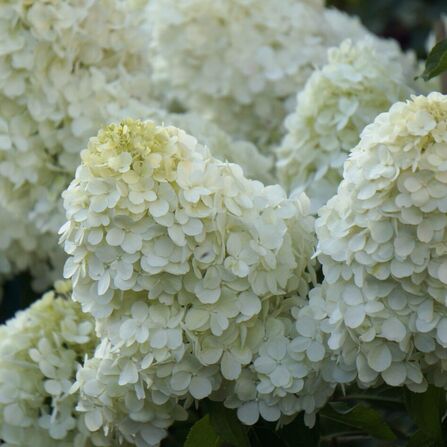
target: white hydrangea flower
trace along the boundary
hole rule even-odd
[[[250,425],[256,423],[260,417],[268,421],[275,421],[280,418],[285,421],[303,410],[306,424],[312,426],[315,421],[315,412],[326,404],[335,387],[331,377],[325,378],[325,369],[328,362],[328,353],[325,347],[325,336],[307,315],[302,315],[308,308],[305,300],[295,297],[289,299],[284,309],[269,309],[273,313],[263,321],[263,328],[259,335],[262,339],[250,368],[244,368],[238,379],[225,385],[223,394],[226,407],[236,408],[239,419],[244,423]]]
[[[287,133],[281,144],[277,149],[277,174],[280,181],[287,189],[298,192],[306,191],[312,201],[311,209],[314,213],[335,194],[342,177],[343,164],[352,148],[358,143],[360,133],[367,124],[371,123],[378,114],[389,109],[392,104],[410,96],[411,92],[400,61],[386,52],[382,52],[375,39],[367,37],[355,43],[348,39],[337,48],[333,48],[328,51],[328,63],[322,68],[315,71],[309,79],[304,89],[298,94],[296,111],[286,118],[285,123]]]
[[[0,196],[1,206],[7,209],[14,219],[31,228],[27,235],[27,249],[29,259],[51,253],[39,239],[53,234],[52,247],[56,246],[54,234],[63,222],[63,212],[59,196],[69,183],[79,162],[79,152],[102,125],[127,116],[144,117],[155,103],[149,78],[150,70],[146,47],[149,36],[145,14],[146,1],[95,0],[45,1],[6,0],[1,4],[0,31],[2,38],[0,44]],[[15,248],[11,245],[2,250],[2,258]],[[39,247],[42,252],[37,254],[32,247]]]
[[[290,201],[279,186],[267,186],[245,178],[240,167],[213,158],[207,148],[179,128],[158,126],[151,122],[127,120],[104,128],[81,155],[82,162],[71,185],[63,194],[68,221],[61,230],[65,250],[70,256],[65,266],[65,275],[74,281],[73,298],[95,317],[102,342],[95,355],[78,374],[78,382],[84,411],[94,414],[96,430],[114,431],[128,441],[141,446],[157,446],[171,422],[184,416],[184,409],[195,400],[218,395],[222,387],[235,389],[221,397],[232,408],[255,402],[262,406],[261,416],[272,420],[304,410],[311,416],[324,401],[313,397],[322,352],[317,347],[301,350],[293,340],[298,337],[295,321],[295,310],[303,306],[315,270],[310,260],[313,249],[312,219],[308,214],[308,201],[305,195]],[[276,336],[283,355],[274,359],[279,364],[271,370],[262,366],[273,349],[267,341]],[[247,377],[254,391],[249,395],[240,394],[238,382]],[[327,384],[319,393],[329,395],[333,388]],[[247,423],[252,421],[241,409],[240,418]],[[89,385],[94,375],[95,385]]]
[[[83,447],[112,445],[100,434],[91,434],[85,425],[84,416],[75,411],[78,395],[71,392],[78,365],[86,355],[93,353],[96,342],[94,331],[94,323],[90,316],[82,313],[79,305],[68,299],[71,287],[69,283],[60,281],[56,285],[55,291],[48,292],[28,309],[17,314],[15,318],[0,327],[0,442],[7,447],[19,446],[26,447]]]
[[[171,93],[189,108],[205,115],[234,136],[252,141],[268,151],[269,143],[278,141],[283,133],[282,124],[284,117],[294,105],[296,94],[302,87],[316,66],[320,66],[326,62],[326,50],[349,37],[355,39],[370,34],[357,20],[345,15],[325,11],[321,0],[281,0],[273,2],[269,0],[242,0],[227,2],[213,2],[201,0],[160,0],[149,5],[149,17],[153,30],[152,48],[155,80],[168,88]],[[395,44],[383,43],[383,47],[400,52]],[[344,27],[340,29],[337,22],[341,20]]]
[[[226,161],[240,165],[243,169],[244,173],[248,178],[261,181],[266,184],[271,184],[275,182],[272,175],[273,161],[273,157],[262,154],[256,146],[252,143],[247,141],[231,138],[230,135],[221,129],[214,123],[204,118],[196,113],[187,113],[181,114],[167,113],[163,116],[161,112],[157,114],[152,114],[149,118],[168,125],[172,125],[180,128],[193,135],[210,149],[212,156],[222,161]]]
[[[371,386],[383,382],[394,387],[404,385],[415,391],[423,391],[429,382],[446,388],[447,311],[445,301],[445,286],[447,282],[447,259],[445,241],[447,201],[447,97],[433,92],[428,97],[416,96],[406,103],[400,102],[392,106],[389,112],[379,115],[373,123],[364,129],[360,142],[345,164],[344,177],[337,194],[320,211],[317,222],[318,252],[325,277],[323,285],[312,292],[309,306],[319,316],[320,326],[328,335],[328,346],[336,356],[337,362],[347,375],[354,375],[362,386]]]

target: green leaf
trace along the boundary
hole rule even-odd
[[[276,425],[271,423],[265,423],[265,421],[259,421],[256,425],[252,426],[249,433],[250,437],[250,442],[253,447],[289,447],[279,436],[279,432],[275,430]]]
[[[208,401],[205,406],[205,408],[209,414],[212,427],[215,431],[226,444],[229,444],[235,447],[250,447],[249,439],[247,433],[247,427],[242,424],[237,417],[234,411],[231,410],[224,407],[222,403]]]
[[[169,447],[183,447],[189,432],[193,424],[191,421],[187,420],[188,421],[176,421],[169,429]]]
[[[360,430],[378,439],[387,440],[395,440],[396,436],[379,412],[363,404],[358,404],[354,407],[350,407],[343,403],[338,402],[329,404],[321,411],[320,415],[343,424]]]
[[[434,48],[430,52],[427,58],[424,71],[421,77],[426,81],[428,81],[434,77],[439,75],[445,71],[447,71],[447,39],[444,39],[436,44]]]
[[[422,447],[420,446],[429,447],[433,447],[435,444],[433,440],[429,437],[428,438],[427,434],[422,431],[417,431],[409,440],[407,444],[407,447]]]
[[[211,423],[210,416],[206,415],[201,419],[194,424],[191,429],[187,437],[185,442],[184,447],[219,447],[223,441],[216,432],[213,427]]]
[[[442,420],[446,410],[445,391],[430,385],[426,392],[422,393],[414,393],[408,390],[405,391],[405,399],[408,411],[420,431],[424,433],[428,438],[432,440],[433,444],[440,447],[444,445],[443,439]]]
[[[319,419],[317,419],[315,426],[312,428],[307,427],[304,423],[304,415],[300,413],[293,421],[282,428],[278,433],[281,440],[285,443],[287,447],[297,447],[301,446],[310,447],[318,447],[320,444],[320,434]]]

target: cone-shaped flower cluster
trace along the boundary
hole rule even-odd
[[[401,61],[390,57],[390,53],[382,52],[374,40],[367,37],[354,44],[349,40],[343,42],[340,47],[330,49],[328,53],[328,63],[321,69],[314,72],[308,81],[303,91],[298,94],[296,111],[286,118],[285,125],[287,133],[277,152],[277,171],[280,181],[288,190],[305,191],[310,196],[312,203],[312,211],[316,211],[335,194],[342,177],[343,164],[350,150],[357,145],[360,133],[367,124],[371,123],[378,114],[387,110],[394,103],[410,96],[411,90],[406,85],[407,81]]]
[[[337,361],[345,371],[351,371],[361,385],[370,386],[383,382],[393,386],[405,385],[420,392],[429,382],[446,388],[447,309],[446,304],[447,264],[447,97],[435,92],[426,97],[414,97],[406,103],[397,103],[386,113],[379,115],[373,124],[365,128],[360,142],[345,165],[344,178],[337,193],[320,212],[317,222],[318,251],[325,278],[323,286],[311,292],[310,306],[319,316],[322,328],[329,334],[328,345],[338,356]]]
[[[311,416],[332,391],[331,385],[319,386],[318,369],[324,350],[319,340],[301,340],[295,317],[304,303],[314,272],[310,259],[313,250],[312,219],[307,213],[307,197],[289,200],[279,186],[264,187],[260,182],[245,179],[239,166],[218,161],[194,138],[178,128],[157,126],[153,123],[128,120],[107,127],[88,143],[74,181],[63,195],[68,221],[61,230],[66,252],[70,255],[65,267],[65,276],[73,278],[74,288],[73,298],[81,303],[84,310],[94,315],[102,342],[94,357],[85,364],[78,377],[82,400],[80,407],[94,412],[98,429],[116,430],[128,441],[141,446],[157,445],[165,435],[165,429],[175,420],[185,417],[184,406],[206,397],[225,400],[227,406],[237,408],[240,420],[253,424],[260,416],[270,421],[305,410]]]
[[[90,316],[82,313],[79,305],[69,299],[71,285],[60,281],[56,286],[56,290],[47,293],[27,310],[18,313],[16,317],[0,328],[0,438],[7,447],[19,446],[24,447],[84,447],[113,445],[100,433],[91,434],[86,425],[85,415],[76,411],[78,395],[71,392],[78,366],[85,356],[93,353],[96,342],[94,331],[94,323]]]

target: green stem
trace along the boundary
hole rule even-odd
[[[336,401],[357,400],[375,401],[379,402],[397,404],[404,404],[403,400],[399,398],[388,397],[384,397],[375,395],[355,394],[352,394],[352,395],[341,396],[335,399]]]

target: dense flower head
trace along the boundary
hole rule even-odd
[[[36,447],[84,447],[96,445],[109,445],[101,434],[91,435],[84,422],[84,416],[75,410],[78,396],[71,391],[77,368],[85,356],[93,353],[96,342],[94,331],[94,323],[90,316],[82,313],[80,306],[69,299],[71,285],[66,282],[58,281],[54,290],[47,293],[27,310],[19,312],[16,317],[0,327],[0,439],[5,446]]]
[[[153,91],[149,80],[150,70],[146,48],[149,33],[144,12],[146,1],[94,0],[45,1],[5,0],[0,7],[0,33],[2,37],[0,44],[0,201],[11,217],[36,227],[28,233],[34,240],[29,246],[44,246],[38,240],[41,234],[55,234],[63,221],[59,196],[69,183],[78,164],[80,151],[101,126],[126,116],[145,116],[156,102],[152,99]],[[30,259],[36,253],[30,248]]]
[[[310,307],[320,314],[320,325],[328,334],[328,345],[337,358],[337,362],[347,373],[351,372],[362,386],[373,386],[383,381],[392,386],[405,385],[416,391],[423,391],[429,382],[446,388],[447,311],[445,297],[445,286],[447,282],[446,230],[447,164],[447,97],[436,92],[426,96],[414,96],[410,101],[395,103],[387,113],[379,115],[373,123],[364,129],[360,142],[345,165],[343,180],[336,195],[320,211],[316,225],[318,240],[318,252],[325,278],[323,285],[311,292]]]
[[[150,5],[150,20],[153,28],[154,74],[156,79],[169,84],[172,92],[190,107],[208,113],[229,131],[275,132],[274,122],[282,115],[281,98],[296,90],[297,85],[311,70],[312,64],[318,62],[321,55],[322,38],[318,28],[323,8],[321,0],[295,2],[288,0],[282,0],[278,2],[245,0],[229,2],[209,2],[201,0],[161,0]],[[256,129],[261,121],[268,127]]]
[[[241,0],[226,2],[195,0],[163,0],[150,3],[149,14],[153,35],[151,40],[154,69],[154,79],[189,108],[209,117],[231,134],[250,140],[267,150],[270,143],[278,141],[283,133],[281,125],[285,115],[294,104],[296,94],[302,87],[316,66],[321,66],[326,60],[326,49],[349,37],[355,39],[370,34],[357,20],[343,14],[323,9],[323,1],[267,0]],[[380,47],[393,52],[398,51],[397,45],[385,43]]]
[[[262,183],[245,179],[238,165],[221,162],[211,156],[209,150],[179,128],[158,126],[150,121],[125,120],[102,129],[81,154],[82,162],[71,185],[63,195],[68,221],[61,230],[67,253],[71,256],[65,267],[67,276],[73,277],[76,296],[78,284],[92,286],[93,296],[83,295],[81,299],[89,302],[89,310],[98,317],[111,315],[115,302],[121,302],[120,294],[113,291],[130,290],[149,290],[149,299],[172,305],[174,297],[183,287],[204,304],[213,304],[219,301],[222,284],[231,283],[241,292],[251,288],[259,296],[286,293],[296,288],[296,282],[302,281],[312,243],[308,217],[299,218],[305,213],[305,198],[287,201],[284,191],[278,186],[265,187]],[[302,245],[297,247],[285,243],[298,234],[303,236]],[[166,288],[159,282],[166,282]]]
[[[125,120],[102,129],[84,151],[75,179],[63,195],[68,221],[61,230],[65,250],[70,256],[65,266],[65,276],[73,278],[74,288],[73,298],[95,317],[102,342],[95,355],[77,375],[84,411],[93,411],[98,421],[97,429],[115,430],[126,440],[142,446],[157,445],[170,424],[185,415],[183,409],[194,401],[208,397],[226,400],[226,405],[239,409],[240,420],[253,424],[260,415],[271,421],[304,410],[311,416],[324,399],[299,399],[308,392],[306,382],[317,383],[321,348],[315,343],[312,348],[294,341],[298,336],[295,314],[304,304],[309,284],[314,280],[312,219],[308,214],[308,199],[304,196],[288,200],[282,188],[246,179],[238,165],[219,161],[192,136],[175,127],[158,126],[150,121]],[[332,393],[327,385],[320,395]]]
[[[386,52],[382,52],[376,41],[368,37],[355,43],[347,39],[339,47],[328,50],[328,64],[314,72],[297,98],[297,106],[295,111],[284,120],[287,133],[277,151],[277,173],[281,182],[288,190],[305,191],[311,198],[313,212],[325,204],[336,192],[342,177],[343,164],[352,148],[358,143],[360,133],[366,125],[371,123],[378,114],[387,110],[392,104],[409,96],[411,92],[400,60]]]

